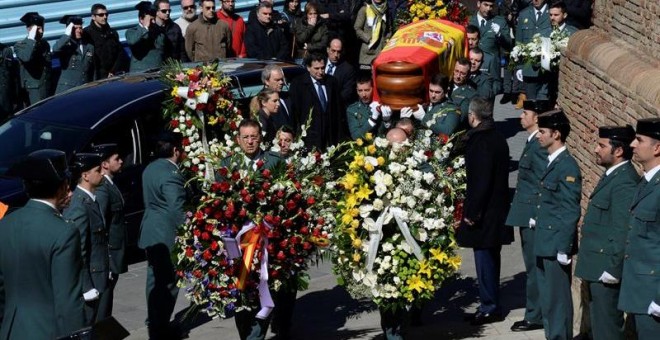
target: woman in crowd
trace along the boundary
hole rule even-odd
[[[259,122],[260,122],[264,139],[262,140],[272,141],[275,136],[276,131],[272,116],[278,113],[280,102],[279,92],[269,89],[264,89],[256,96],[260,107],[257,116]]]
[[[310,52],[315,51],[324,52],[328,42],[328,31],[325,20],[319,17],[319,5],[314,2],[308,2],[305,7],[305,14],[302,20],[298,20],[294,27],[295,52],[294,59],[302,59]]]
[[[358,12],[354,25],[354,27],[357,37],[362,42],[359,55],[359,63],[361,69],[371,69],[371,64],[373,60],[383,48],[387,40],[391,37],[393,30],[392,23],[394,19],[388,16],[387,0],[367,0],[364,5]]]

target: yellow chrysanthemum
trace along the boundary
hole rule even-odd
[[[364,137],[366,141],[370,141],[373,140],[373,134],[369,132],[367,133],[366,133]]]
[[[365,184],[360,187],[356,194],[357,198],[361,200],[368,199],[370,194],[374,192],[369,188],[370,187],[366,184]]]
[[[346,190],[352,190],[355,185],[357,184],[358,178],[353,173],[349,173],[345,175],[343,179],[340,183],[343,185]]]
[[[351,228],[355,228],[359,227],[359,223],[360,224],[359,220],[355,220],[355,218],[351,223]]]
[[[361,138],[359,138],[355,141],[358,146],[362,146],[364,142],[363,141]]]
[[[436,1],[435,5],[438,7],[440,7],[444,5],[443,1],[439,0],[437,1]]]
[[[359,238],[354,238],[352,242],[352,246],[357,249],[360,249],[362,245],[362,240]]]
[[[171,95],[173,97],[179,96],[178,95],[178,88],[179,87],[175,86],[172,88]]]
[[[346,196],[345,204],[346,209],[350,209],[356,206],[357,204],[358,196],[355,194],[352,193]]]
[[[439,10],[438,13],[439,17],[443,18],[447,16],[447,10],[443,8],[444,9]]]
[[[353,217],[349,214],[344,214],[341,220],[344,225],[350,225],[353,220]]]
[[[367,162],[367,163],[364,164],[364,167],[367,172],[373,172],[374,168],[374,166]]]
[[[355,218],[356,217],[359,215],[359,209],[357,208],[352,208],[349,213],[350,213],[351,216]]]
[[[353,252],[353,261],[355,262],[359,262],[361,259],[361,255],[359,253],[355,252],[354,254]]]
[[[354,162],[355,162],[357,166],[362,167],[364,164],[364,155],[360,154],[356,154],[354,158]]]
[[[427,14],[431,13],[432,9],[431,7],[427,5],[427,6],[424,7],[424,13]]]
[[[368,154],[373,155],[376,151],[377,150],[375,145],[372,144],[367,147]]]
[[[208,124],[212,126],[216,125],[218,122],[218,118],[216,116],[213,116],[209,117],[209,119]]]
[[[377,158],[378,165],[381,166],[385,163],[385,161],[384,157],[381,156]]]

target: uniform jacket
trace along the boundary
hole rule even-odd
[[[473,248],[489,248],[511,243],[513,239],[513,230],[504,225],[508,209],[508,183],[509,149],[505,138],[495,130],[493,121],[484,121],[478,126],[470,130],[466,135],[465,160],[467,177],[466,182],[466,195],[464,203],[463,217],[473,221],[474,225],[470,226],[463,221],[456,232],[456,240],[459,246]]]
[[[313,82],[309,73],[304,73],[293,80],[289,89],[291,108],[295,121],[299,124],[305,124],[311,109],[312,120],[307,130],[307,136],[303,138],[305,145],[310,148],[315,147],[322,150],[331,145],[335,145],[340,142],[349,138],[349,134],[344,107],[339,99],[340,93],[339,85],[334,77],[326,75],[324,79],[326,91],[327,109],[323,112],[321,106],[314,81]]]
[[[492,75],[487,73],[482,72],[478,70],[478,71],[470,75],[470,80],[475,84],[477,95],[485,99],[493,101],[496,94],[493,90],[494,88],[494,80]]]
[[[487,52],[483,52],[483,60],[480,68],[480,72],[489,74],[493,80],[492,83],[492,90],[493,96],[502,93],[503,88],[502,79],[499,77],[501,68],[500,63],[500,59],[498,59],[493,55]],[[496,77],[492,75],[499,75]]]
[[[628,222],[630,218],[629,210],[639,177],[633,165],[629,162],[617,168],[609,175],[602,177],[590,196],[589,204],[583,222],[577,263],[575,270],[575,275],[589,281],[597,282],[604,270],[621,281],[625,243],[628,231]]]
[[[468,80],[469,81],[465,84],[453,89],[454,84],[450,85],[450,92],[449,96],[451,101],[459,108],[462,114],[462,120],[466,120],[467,115],[469,107],[469,103],[473,97],[477,95],[474,83]]]
[[[84,29],[85,36],[91,40],[91,44],[94,46],[95,58],[94,63],[96,71],[95,79],[106,79],[109,73],[115,74],[123,70],[124,51],[119,39],[118,33],[108,25],[100,27],[93,22]]]
[[[147,29],[141,25],[137,25],[131,28],[126,31],[126,41],[131,50],[132,56],[131,55],[130,72],[142,71],[154,68],[160,67],[165,58],[165,41],[167,38],[162,30],[154,24]]]
[[[0,339],[53,339],[67,335],[85,326],[81,282],[80,235],[76,228],[65,222],[60,213],[44,203],[31,200],[24,206],[0,220]]]
[[[566,23],[562,30],[563,32],[567,32],[566,33],[569,37],[573,34],[579,30],[575,27]]]
[[[85,43],[80,47],[80,42],[73,40],[69,35],[63,35],[54,46],[53,51],[59,57],[61,68],[61,74],[57,84],[56,93],[59,93],[74,87],[90,82],[94,79],[94,46],[90,44]]]
[[[78,229],[81,237],[81,254],[83,265],[81,277],[83,293],[95,288],[101,293],[105,291],[108,282],[109,270],[108,234],[103,217],[97,202],[93,200],[90,196],[79,188],[75,188],[70,204],[64,211],[63,216],[69,221]]]
[[[379,134],[384,133],[385,128],[380,120],[377,124],[373,126],[369,123],[369,118],[371,115],[371,111],[369,104],[365,104],[361,101],[357,101],[349,106],[346,111],[346,115],[349,132],[352,139],[355,140],[358,138],[364,138],[365,134],[369,132]]]
[[[359,55],[359,64],[364,65],[370,65],[377,55],[383,48],[385,46],[386,42],[393,34],[393,26],[392,28],[393,21],[389,14],[386,20],[381,26],[381,32],[379,42],[369,49],[369,43],[371,39],[373,27],[367,22],[366,11],[367,4],[365,4],[358,12],[353,26],[355,30],[357,37],[361,44]]]
[[[52,68],[51,63],[51,53],[49,43],[45,40],[36,41],[31,39],[23,39],[15,44],[14,49],[16,56],[20,63],[20,68],[21,86],[28,91],[33,90],[38,90],[40,100],[44,99],[50,95],[51,77]]]
[[[127,271],[127,266],[124,259],[126,248],[126,238],[127,231],[124,222],[124,201],[121,193],[116,184],[112,183],[104,176],[102,183],[96,190],[96,197],[100,210],[103,215],[108,233],[110,260],[109,264],[111,273],[120,274]]]
[[[425,129],[431,129],[435,135],[442,133],[448,135],[448,136],[457,131],[461,118],[461,113],[457,106],[449,100],[445,100],[441,102],[433,104],[429,104],[425,107],[426,113],[421,123],[421,127]]]
[[[226,157],[221,161],[220,166],[228,169],[232,171],[238,169],[247,169],[254,166],[254,162],[261,160],[264,162],[263,166],[257,170],[272,169],[284,160],[279,153],[268,151],[259,150],[257,155],[249,162],[246,162],[246,158],[242,152]],[[216,177],[217,182],[225,179]]]
[[[581,196],[581,174],[578,164],[566,149],[558,155],[547,167],[540,180],[539,199],[535,216],[536,223],[534,236],[535,240],[534,252],[536,256],[545,257],[555,257],[560,252],[569,255],[575,254],[577,225],[581,212],[580,202]]]
[[[486,19],[486,23],[482,28],[480,22],[478,22],[478,17],[476,13],[469,18],[469,24],[479,27],[480,32],[479,47],[484,51],[494,56],[498,60],[500,60],[501,56],[500,52],[502,47],[506,51],[512,46],[512,40],[509,33],[510,29],[508,24],[504,17],[500,16],[494,16],[489,19]],[[492,24],[496,24],[500,26],[500,29],[497,35],[492,28]]]
[[[621,288],[618,309],[635,314],[646,314],[651,301],[660,302],[660,175],[658,171],[648,184],[644,184],[644,179],[639,183],[631,205],[628,236],[625,250]]]
[[[325,20],[320,18],[315,26],[308,25],[306,17],[301,20],[297,21],[294,26],[294,32],[296,44],[296,53],[295,58],[303,58],[305,54],[315,51],[318,52],[324,52],[328,42],[328,29]],[[307,44],[307,49],[303,49],[305,44]]]
[[[541,147],[536,137],[532,137],[530,141],[526,143],[519,161],[518,168],[519,166],[516,190],[514,195],[506,222],[506,225],[520,227],[529,227],[529,219],[535,217],[540,191],[540,180],[547,167],[548,161],[548,154],[547,150]]]
[[[519,13],[515,34],[516,38],[516,43],[526,44],[532,41],[534,35],[538,33],[543,37],[549,37],[552,30],[551,22],[549,18],[548,9],[549,5],[547,3],[538,21],[536,19],[536,9],[532,6],[528,6]],[[523,68],[523,76],[528,77],[537,77],[539,74],[540,65],[525,65]]]
[[[184,221],[185,215],[183,206],[186,199],[186,194],[184,188],[184,178],[180,173],[177,166],[165,158],[160,158],[149,164],[145,169],[142,176],[143,186],[143,194],[145,210],[142,220],[138,246],[143,249],[154,245],[163,244],[171,250],[174,244],[177,229]]]
[[[17,75],[12,49],[10,47],[0,43],[0,121],[4,121],[5,117],[14,112],[14,103],[16,103],[17,91],[18,83],[16,75]]]
[[[186,51],[191,61],[209,61],[218,58],[226,58],[231,47],[232,34],[227,24],[223,21],[216,18],[212,21],[205,20],[202,16],[188,26],[186,31],[185,44]]]
[[[278,25],[262,25],[257,19],[248,21],[245,36],[245,44],[248,58],[269,59],[290,60],[291,46],[285,29]]]

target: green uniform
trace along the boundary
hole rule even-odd
[[[369,104],[365,104],[358,100],[358,101],[348,106],[346,112],[348,128],[352,139],[362,138],[369,132],[380,135],[384,134],[385,127],[380,122],[375,125],[371,125],[370,121],[371,111]]]
[[[660,323],[657,317],[651,317],[648,313],[649,305],[653,302],[660,305],[660,170],[647,182],[645,177],[639,183],[632,201],[630,212],[628,237],[626,243],[622,276],[621,292],[619,298],[618,308],[630,315],[634,315],[639,340],[654,339],[660,334]]]
[[[575,271],[575,275],[586,281],[589,286],[591,299],[590,304],[591,324],[595,326],[592,330],[594,339],[624,339],[624,322],[623,313],[617,310],[620,286],[616,284],[605,284],[599,281],[603,272],[607,272],[616,279],[621,280],[627,225],[630,216],[628,212],[639,178],[632,163],[628,162],[616,168],[611,174],[602,177],[590,196],[590,200],[581,230],[581,241]]]
[[[501,71],[500,61],[502,57],[501,51],[510,50],[513,42],[509,33],[510,29],[505,18],[501,16],[495,16],[486,20],[484,26],[480,22],[476,14],[469,18],[469,24],[479,27],[480,33],[479,48],[484,51],[484,65],[488,65],[493,68],[488,71],[493,77],[496,92],[493,94],[493,98],[498,93],[502,86]],[[496,24],[500,26],[500,31],[496,34],[491,25]],[[488,53],[493,59],[490,65],[486,63],[486,56]]]
[[[61,68],[61,74],[57,84],[56,93],[60,93],[74,87],[90,82],[94,79],[94,47],[90,44],[84,44],[81,46],[80,42],[73,39],[67,35],[63,35],[54,46],[53,51],[59,57]]]
[[[130,72],[142,71],[160,67],[164,59],[165,39],[167,39],[163,31],[155,27],[148,30],[140,25],[131,28],[126,31],[126,41],[129,46],[131,51]]]
[[[16,102],[16,97],[17,93],[16,88],[17,83],[15,78],[13,53],[10,47],[0,43],[0,121],[4,121],[5,118],[14,112],[14,105]]]
[[[521,10],[518,16],[515,35],[517,44],[526,44],[532,41],[534,35],[539,34],[543,37],[549,37],[552,29],[547,8],[549,4],[544,4],[544,9],[538,20],[536,18],[536,9],[531,5]],[[528,99],[549,99],[548,86],[549,79],[546,74],[540,73],[541,66],[539,65],[526,65],[522,66],[525,92]]]
[[[45,40],[36,41],[31,39],[25,39],[15,43],[14,50],[16,55],[20,63],[20,85],[28,94],[30,104],[33,104],[48,97],[51,93],[51,76],[52,70],[50,44]]]
[[[108,177],[104,177],[103,181],[96,191],[96,197],[100,210],[103,215],[108,233],[109,257],[109,270],[112,275],[107,292],[109,305],[107,307],[109,316],[112,314],[112,310],[114,294],[113,294],[119,274],[127,272],[127,267],[125,259],[126,243],[126,235],[127,231],[124,222],[124,201],[121,193],[119,189]]]
[[[461,118],[461,112],[451,101],[445,100],[441,102],[429,104],[425,107],[426,113],[421,123],[422,128],[432,130],[434,134],[438,134],[442,133],[448,135],[454,134],[458,128]]]
[[[166,337],[172,333],[169,327],[170,318],[175,306],[178,293],[174,267],[171,257],[171,253],[175,242],[177,228],[185,221],[184,205],[186,198],[183,176],[179,172],[178,166],[168,159],[164,158],[159,158],[148,165],[142,175],[142,185],[145,211],[142,219],[140,235],[138,242],[140,248],[145,249],[148,263],[146,289],[149,334],[150,338],[157,338]]]
[[[58,211],[45,203],[30,199],[25,206],[6,216],[0,222],[0,339],[54,339],[70,334],[84,326],[83,302],[81,283],[80,235],[73,225],[66,223]]]
[[[86,303],[85,313],[88,324],[93,324],[110,316],[107,312],[107,296],[106,291],[108,286],[109,266],[109,257],[107,232],[103,218],[97,202],[79,187],[74,190],[70,205],[65,209],[63,214],[65,218],[75,225],[81,236],[81,254],[83,265],[81,277],[83,293],[95,288],[100,293],[99,300]]]
[[[548,166],[541,177],[539,199],[535,216],[536,225],[534,229],[534,252],[537,257],[537,276],[545,335],[547,339],[572,339],[573,317],[573,309],[571,295],[571,265],[561,265],[557,259],[558,254],[562,253],[569,256],[574,254],[577,228],[577,224],[581,214],[580,202],[581,196],[581,173],[577,163],[567,150],[559,154]]]
[[[503,87],[503,82],[502,78],[497,75],[501,74],[500,69],[501,68],[499,59],[498,59],[490,53],[484,52],[483,57],[482,64],[480,68],[481,72],[491,75],[493,80],[492,85],[493,96],[502,93]]]
[[[493,101],[496,94],[493,90],[494,88],[494,80],[491,74],[485,73],[479,70],[478,71],[470,75],[470,80],[474,83],[476,90],[478,96],[488,100]]]
[[[467,119],[469,108],[469,103],[473,97],[477,96],[477,93],[473,86],[471,86],[469,80],[466,84],[459,86],[455,88],[451,91],[450,98],[451,102],[459,108],[461,112],[461,123],[467,127]]]
[[[547,167],[547,150],[541,147],[535,136],[538,132],[534,132],[524,148],[519,163],[516,191],[514,195],[506,221],[506,225],[519,227],[522,247],[522,253],[526,271],[526,306],[524,320],[534,324],[542,324],[542,317],[536,271],[536,257],[534,253],[534,229],[529,227],[529,220],[535,216],[540,192],[540,180]]]

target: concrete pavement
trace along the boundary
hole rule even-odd
[[[521,255],[519,235],[516,230],[516,242],[502,248],[501,298],[506,317],[505,321],[481,326],[472,326],[463,320],[463,314],[474,312],[478,304],[475,268],[471,249],[460,249],[463,262],[458,279],[447,283],[438,293],[435,300],[426,306],[423,312],[423,326],[410,328],[409,339],[472,339],[476,338],[499,339],[544,339],[543,330],[518,333],[511,332],[509,328],[516,321],[521,320],[524,314],[524,267]],[[293,322],[293,339],[333,340],[338,339],[382,339],[378,311],[373,303],[366,301],[354,301],[342,288],[337,286],[329,262],[321,263],[310,271],[311,281],[308,291],[299,292]],[[128,339],[148,339],[147,330],[144,324],[146,316],[145,284],[146,274],[146,261],[130,265],[129,272],[120,277],[115,294],[114,316],[131,334]],[[495,107],[496,127],[507,137],[511,155],[510,187],[515,187],[518,161],[528,135],[520,128],[519,119],[520,110],[515,110],[512,104],[499,105],[499,95]],[[233,319],[221,320],[198,316],[190,325],[189,339],[212,339],[228,340],[239,339]],[[188,303],[182,289],[175,310],[178,318],[184,314]]]

